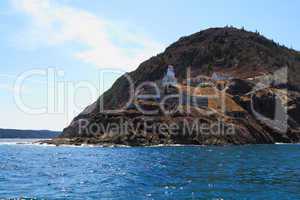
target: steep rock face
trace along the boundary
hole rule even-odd
[[[170,64],[175,67],[176,74],[178,79],[182,80],[186,78],[187,67],[190,67],[192,77],[201,74],[209,74],[207,69],[208,65],[212,65],[216,71],[228,72],[236,78],[245,78],[252,77],[275,71],[283,67],[288,67],[288,76],[291,87],[297,87],[300,83],[300,53],[281,46],[274,42],[256,33],[233,28],[212,28],[181,38],[176,42],[171,45],[162,53],[144,62],[134,71],[127,74],[133,81],[137,85],[144,81],[153,81],[161,79],[165,71],[166,65]],[[128,92],[129,84],[124,75],[118,79],[108,91],[103,94],[104,106],[108,108],[114,108],[122,106],[127,100],[129,96]]]
[[[212,28],[181,38],[176,42],[171,45],[162,53],[155,56],[144,62],[134,71],[122,76],[92,105],[88,107],[85,111],[75,118],[71,124],[63,130],[62,138],[75,138],[82,137],[78,133],[78,124],[80,119],[85,119],[92,123],[98,119],[99,123],[105,119],[94,116],[99,116],[99,107],[100,103],[107,109],[115,109],[123,107],[129,98],[129,83],[125,76],[130,76],[135,86],[145,81],[156,81],[162,79],[168,64],[172,64],[175,68],[176,76],[180,82],[184,81],[187,77],[187,69],[190,69],[190,77],[196,77],[199,75],[206,75],[210,76],[212,74],[211,65],[215,72],[230,74],[234,79],[227,92],[232,98],[236,102],[247,112],[248,120],[232,120],[236,125],[236,127],[239,132],[239,136],[218,138],[212,137],[212,139],[204,140],[197,139],[197,141],[190,138],[169,140],[156,140],[153,143],[161,142],[166,143],[203,143],[207,144],[222,143],[226,144],[231,143],[241,144],[246,143],[269,143],[276,142],[278,137],[274,137],[269,134],[271,131],[253,117],[249,105],[249,98],[246,94],[253,89],[255,82],[250,82],[246,79],[253,79],[256,77],[271,73],[284,67],[288,68],[288,81],[284,87],[294,90],[298,90],[300,83],[300,53],[282,46],[260,35],[260,34],[234,28],[229,28]],[[258,98],[255,105],[259,111],[267,112],[263,114],[271,118],[275,113],[269,113],[264,105],[268,101],[272,103],[272,99],[266,96],[266,99]],[[299,103],[294,99],[294,104],[288,109],[291,115],[291,119],[296,125],[299,124]],[[125,114],[120,114],[116,118],[123,118]],[[145,144],[151,142],[144,138],[146,142],[139,142]],[[125,117],[128,121],[133,120],[129,117]],[[299,94],[295,92],[296,98]],[[294,141],[286,139],[290,142]]]
[[[243,95],[247,93],[251,92],[255,85],[249,81],[244,80],[240,79],[234,79],[229,86],[227,93],[231,94],[232,95]]]
[[[273,119],[275,116],[276,97],[276,95],[275,94],[264,91],[260,92],[256,93],[256,94],[253,98],[254,109],[266,117]]]

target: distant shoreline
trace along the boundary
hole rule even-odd
[[[246,146],[253,145],[257,146],[262,145],[300,145],[300,143],[284,143],[264,144],[257,144],[237,145],[206,145],[186,144],[162,144],[156,145],[136,146],[123,145],[109,144],[83,144],[85,143],[79,144],[60,144],[48,143],[47,140],[40,138],[42,139],[33,138],[29,139],[13,139],[7,138],[9,139],[0,138],[0,145],[30,145],[47,147],[74,147],[78,148],[82,147],[97,148],[158,148],[162,147],[162,148],[183,147],[203,147],[207,148],[214,147],[225,147],[242,146]]]
[[[57,137],[57,136],[62,133],[58,131],[40,130],[27,130],[9,129],[0,129],[0,139],[47,139]]]

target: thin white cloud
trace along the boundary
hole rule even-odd
[[[4,83],[0,83],[0,92],[7,92],[11,94],[15,94],[16,93],[15,86],[12,82],[12,84]],[[30,94],[32,91],[31,92],[30,87],[26,87],[28,86],[24,84],[25,85],[22,85],[21,89],[23,94]]]
[[[32,22],[25,35],[30,38],[25,39],[39,45],[55,45],[70,42],[83,45],[84,49],[79,49],[74,55],[75,58],[85,62],[93,64],[99,67],[108,68],[115,68],[127,71],[136,68],[138,64],[152,56],[162,51],[163,45],[138,33],[134,33],[118,27],[111,22],[101,18],[87,11],[69,6],[60,4],[56,1],[43,0],[14,0],[13,4],[16,9],[26,14],[32,18]]]
[[[6,74],[0,74],[0,78],[13,79],[17,77],[12,75]]]
[[[0,83],[0,91],[4,91],[13,92],[14,90],[14,89],[11,85],[7,84]]]
[[[15,90],[14,85],[12,84],[0,83],[0,91],[4,92],[8,92],[14,94]],[[22,90],[23,92],[27,92],[27,86],[26,89],[23,85]]]
[[[0,74],[0,80],[3,79],[7,79],[15,81],[19,78],[20,75],[14,75],[4,74]],[[32,78],[28,80],[25,80],[30,83],[39,84],[47,84],[47,81],[44,81],[36,80]]]

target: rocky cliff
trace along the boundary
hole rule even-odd
[[[63,143],[79,144],[83,143],[102,144],[146,145],[161,144],[229,144],[265,143],[286,142],[300,142],[300,112],[299,103],[300,95],[299,91],[300,79],[300,52],[285,47],[257,33],[234,28],[224,27],[226,28],[212,28],[181,38],[170,46],[162,53],[155,56],[144,62],[135,70],[119,78],[94,104],[87,107],[80,115],[76,117],[59,138],[50,142],[58,144]],[[177,111],[167,114],[161,110],[162,102],[139,100],[138,104],[149,110],[155,110],[159,112],[148,115],[135,108],[127,107],[130,96],[130,84],[126,77],[131,77],[134,89],[147,80],[158,84],[165,74],[167,65],[173,65],[178,79],[177,94],[192,97],[188,94],[191,90],[194,97],[199,98],[212,93],[217,97],[223,95],[224,106],[217,100],[207,98],[207,106],[200,106],[188,105],[172,101],[163,103],[165,107],[177,107]],[[85,131],[79,131],[80,120],[85,120],[91,131],[92,125],[99,124],[101,128],[93,131],[92,135]],[[114,130],[109,126],[113,122],[120,124],[131,124],[127,130]],[[223,81],[215,80],[210,80],[212,73],[225,74],[230,77]],[[189,85],[191,81],[200,79],[204,75],[208,81],[209,85]],[[200,132],[196,129],[189,130],[196,124],[208,125],[206,132]],[[166,129],[164,133],[153,125],[166,124]],[[123,108],[117,112],[110,113],[100,110],[101,106],[106,109],[114,110]],[[222,134],[216,134],[211,131],[216,128],[222,130]],[[173,134],[170,129],[170,125],[178,125]],[[218,126],[213,127],[210,125],[217,122]],[[151,129],[146,125],[152,125]]]

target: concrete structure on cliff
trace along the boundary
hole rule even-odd
[[[168,67],[167,72],[162,80],[162,85],[165,87],[173,86],[175,87],[177,83],[177,80],[175,74],[174,67],[172,65],[168,65]]]

